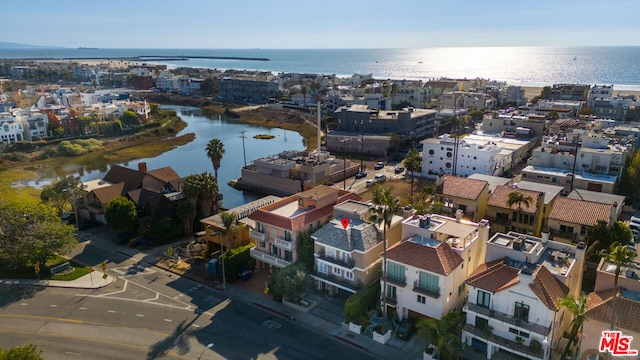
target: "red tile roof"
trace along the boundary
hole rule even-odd
[[[534,293],[543,303],[549,310],[556,310],[559,308],[558,304],[559,300],[567,295],[570,289],[556,278],[545,266],[539,266],[534,275],[534,278],[532,282],[529,286]]]
[[[585,314],[587,320],[591,319],[599,321],[607,324],[611,324],[611,315],[614,291],[612,288],[604,291],[590,293],[587,300],[587,311]],[[640,332],[640,306],[640,302],[620,296],[616,300],[616,311],[615,326],[621,329],[629,330],[635,332]]]
[[[532,200],[528,208],[524,203],[522,206],[522,212],[526,213],[535,214],[537,209],[538,200],[540,193],[532,191],[517,188],[517,186],[513,185],[499,185],[494,191],[489,198],[488,205],[503,208],[507,208],[507,201],[510,193],[515,191],[516,192],[521,192],[524,197],[531,197]],[[514,204],[510,209],[518,210],[518,206]]]
[[[466,283],[471,286],[477,287],[484,290],[494,293],[501,291],[519,283],[518,269],[511,267],[506,264],[506,257],[489,263],[482,264],[467,278]]]
[[[488,182],[481,180],[472,179],[455,176],[446,175],[444,178],[442,185],[437,188],[436,192],[443,195],[467,199],[476,200],[481,194],[486,187],[488,190]]]
[[[435,247],[419,244],[409,240],[405,240],[387,250],[387,259],[400,263],[415,267],[434,273],[446,276],[456,269],[463,261],[460,255],[455,252],[447,243],[441,243]]]
[[[565,197],[558,197],[554,202],[551,210],[549,214],[549,219],[553,219],[565,222],[589,226],[593,226],[597,224],[598,220],[609,222],[613,205],[583,200],[574,199]]]

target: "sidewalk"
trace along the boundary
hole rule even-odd
[[[105,273],[95,270],[90,273],[83,276],[77,279],[69,281],[55,280],[45,280],[23,279],[0,279],[0,285],[21,285],[40,286],[64,288],[93,289],[101,288],[110,285],[116,281],[116,278],[107,274],[105,279],[104,277]]]

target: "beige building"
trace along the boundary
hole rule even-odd
[[[455,215],[457,210],[461,210],[463,218],[467,218],[473,221],[479,221],[485,216],[487,208],[487,204],[489,196],[489,185],[486,181],[454,176],[439,175],[437,179],[435,193],[436,200],[443,203],[445,207],[451,215]]]
[[[494,231],[503,232],[515,231],[538,236],[541,234],[542,226],[544,222],[543,214],[544,210],[544,193],[521,189],[516,184],[498,186],[490,196],[488,202],[486,218],[490,220]],[[521,192],[525,198],[530,196],[531,200],[529,206],[522,204],[520,209],[515,204],[510,207],[506,206],[510,192]]]
[[[576,243],[585,240],[586,233],[588,228],[596,225],[599,220],[604,221],[609,225],[616,221],[616,207],[610,204],[567,198],[569,197],[558,197],[554,202],[548,217],[548,228],[555,239],[562,239]]]

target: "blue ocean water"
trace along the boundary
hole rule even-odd
[[[159,55],[168,56],[185,55],[243,57],[261,57],[271,59],[264,61],[198,59],[164,62],[173,67],[178,66],[299,73],[334,74],[340,76],[349,76],[355,74],[371,74],[377,79],[412,80],[425,80],[444,77],[457,78],[482,78],[503,81],[513,85],[542,86],[557,83],[612,84],[619,90],[640,90],[640,47],[466,47],[462,48],[392,49],[97,49],[91,50],[69,49],[0,49],[0,58],[7,58],[114,57],[128,57],[144,55]]]

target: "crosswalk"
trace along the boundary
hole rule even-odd
[[[156,271],[147,266],[136,264],[136,265],[120,267],[112,268],[108,269],[122,276],[130,276],[142,274],[152,274],[156,272]]]

